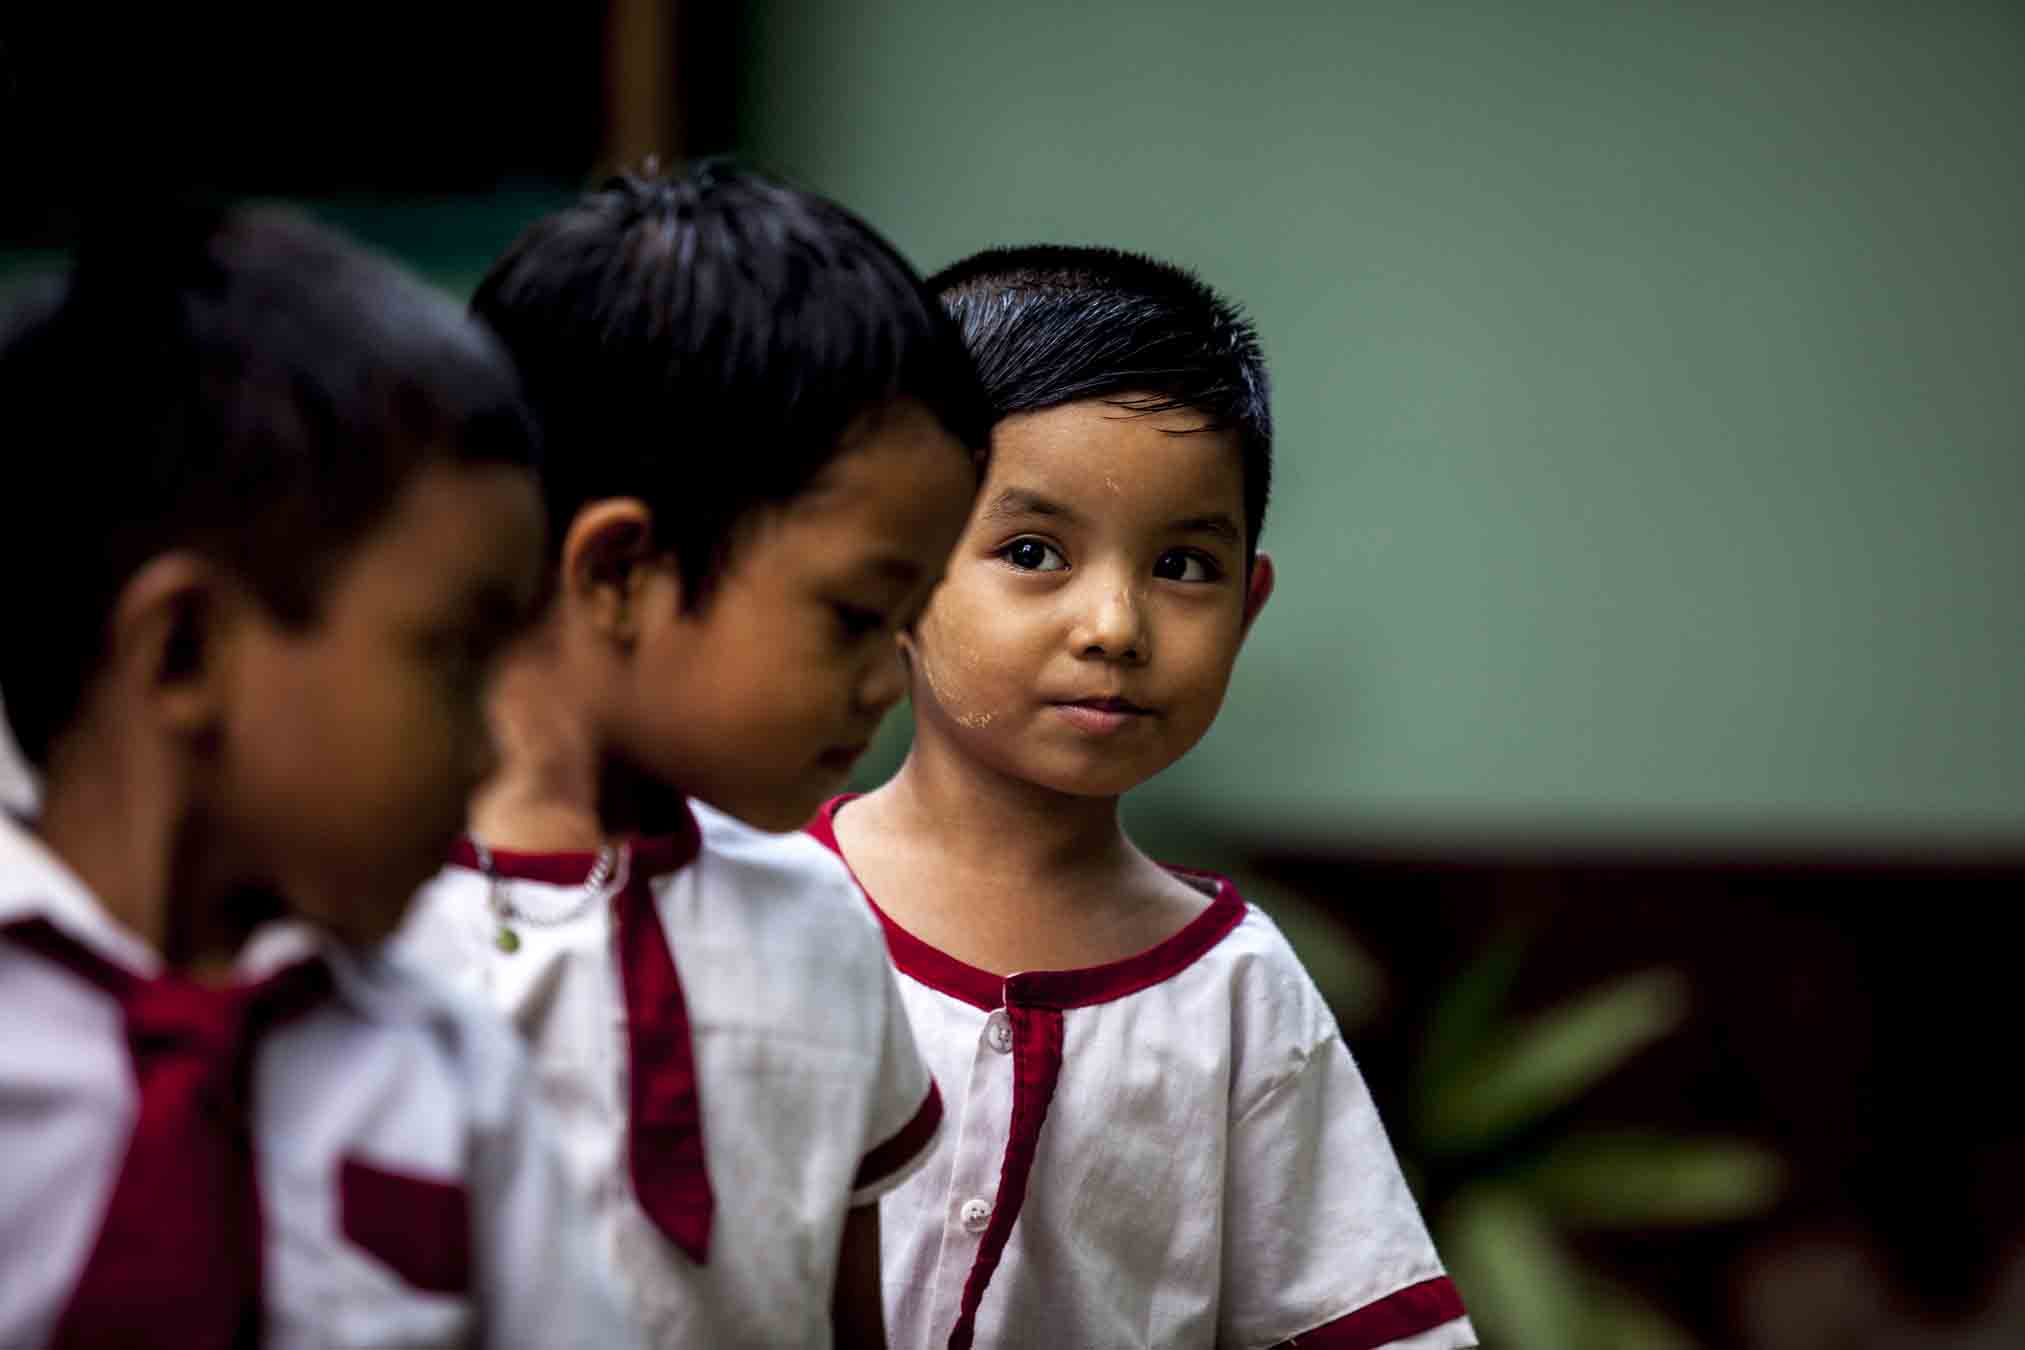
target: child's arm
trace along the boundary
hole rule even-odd
[[[1324,1035],[1297,1057],[1288,1074],[1241,1108],[1230,1136],[1226,1196],[1225,1266],[1219,1344],[1250,1350],[1284,1345],[1365,1350],[1461,1350],[1478,1344],[1459,1297],[1440,1263],[1360,1073],[1331,1021]]]
[[[879,1198],[905,1181],[929,1158],[940,1136],[942,1105],[939,1092],[921,1057],[881,938],[876,977],[883,983],[884,1012],[878,1074],[867,1145],[855,1177],[841,1240],[832,1305],[833,1326],[839,1350],[885,1347],[880,1250]]]
[[[886,1344],[882,1304],[879,1215],[877,1202],[853,1207],[847,1214],[840,1246],[837,1279],[832,1302],[832,1322],[837,1350],[883,1350]]]

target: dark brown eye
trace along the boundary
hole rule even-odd
[[[1007,545],[999,554],[1011,565],[1022,570],[1033,571],[1058,571],[1066,567],[1066,561],[1054,547],[1040,540],[1032,538],[1021,538]]]
[[[1207,555],[1190,550],[1175,549],[1163,553],[1156,562],[1153,570],[1156,578],[1175,581],[1202,582],[1217,580],[1222,574],[1222,570],[1215,561]]]

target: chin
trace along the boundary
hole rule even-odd
[[[1016,768],[1013,774],[1037,785],[1067,796],[1097,798],[1118,797],[1142,784],[1159,772],[1158,768],[1144,771],[1113,765],[1093,766],[1083,765],[1070,768],[1024,772]]]

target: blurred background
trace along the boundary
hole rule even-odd
[[[2001,919],[2025,892],[2025,11],[2014,3],[1244,3],[959,4],[941,0],[761,0],[740,6],[616,0],[533,11],[471,6],[108,17],[9,10],[0,29],[0,284],[58,261],[86,219],[140,232],[162,188],[293,199],[463,292],[521,226],[618,165],[731,150],[855,207],[928,271],[987,243],[1099,241],[1182,261],[1251,309],[1274,367],[1279,466],[1265,534],[1282,576],[1211,736],[1127,807],[1136,834],[1160,856],[1228,871],[1287,928],[1336,1005],[1490,1347],[1956,1348],[2025,1344],[2025,1110],[2004,1100],[2015,967]],[[897,714],[867,780],[898,763],[906,719]]]

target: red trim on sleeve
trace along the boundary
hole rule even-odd
[[[1008,1007],[1013,1030],[1013,1099],[1008,1138],[996,1200],[962,1292],[958,1319],[947,1342],[948,1350],[969,1350],[974,1338],[976,1314],[1023,1204],[1041,1132],[1062,1068],[1065,1035],[1063,1013],[1057,1009]]]
[[[469,1290],[471,1222],[467,1192],[463,1186],[376,1167],[348,1157],[340,1166],[339,1188],[342,1228],[347,1238],[394,1270],[407,1283],[418,1290],[442,1294],[464,1293]]]
[[[1064,1009],[1099,1004],[1128,996],[1172,978],[1209,952],[1242,922],[1247,906],[1230,881],[1214,874],[1170,867],[1176,875],[1212,882],[1216,895],[1200,914],[1159,944],[1124,960],[1076,969],[1024,972],[1006,978],[968,964],[913,936],[886,914],[859,881],[860,889],[884,929],[894,965],[910,979],[989,1012],[1008,1003]],[[836,839],[834,816],[856,794],[846,794],[830,800],[803,829],[849,864]]]
[[[1430,1330],[1466,1315],[1466,1309],[1452,1280],[1440,1275],[1409,1286],[1336,1320],[1283,1342],[1280,1350],[1373,1350]]]
[[[945,1111],[938,1087],[931,1078],[926,1097],[910,1121],[891,1137],[865,1154],[851,1186],[854,1192],[882,1181],[915,1160],[932,1143]]]

